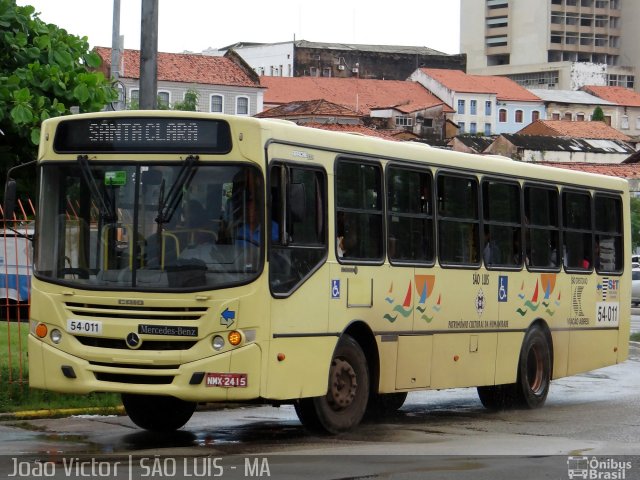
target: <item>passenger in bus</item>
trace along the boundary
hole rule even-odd
[[[176,232],[180,239],[180,245],[183,247],[180,253],[180,259],[196,259],[208,263],[214,263],[212,253],[216,248],[217,235],[211,230],[207,229],[208,223],[206,210],[197,200],[190,200],[185,208],[185,212],[183,229]]]
[[[483,258],[485,265],[491,265],[500,261],[500,253],[498,247],[493,240],[492,240],[488,229],[485,229],[484,235],[484,239],[485,243],[483,251]]]

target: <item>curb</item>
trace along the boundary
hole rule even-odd
[[[82,415],[125,415],[124,407],[120,406],[118,407],[108,407],[74,408],[52,409],[31,410],[5,413],[0,414],[0,421],[30,419],[53,418],[65,416]]]

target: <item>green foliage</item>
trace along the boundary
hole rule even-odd
[[[197,111],[197,108],[199,95],[197,91],[192,89],[190,89],[185,93],[183,102],[175,102],[173,106],[173,110],[190,111]]]
[[[40,139],[40,124],[45,119],[70,113],[70,107],[77,106],[81,112],[99,111],[108,103],[117,99],[117,92],[101,72],[91,71],[101,65],[100,57],[89,49],[87,37],[81,38],[70,34],[65,30],[42,21],[32,6],[17,7],[15,0],[0,0],[0,128],[5,134],[1,137],[0,162],[7,167],[34,159]]]
[[[592,117],[592,121],[605,121],[605,118],[604,113],[601,107],[597,105],[593,112]]]
[[[632,246],[633,252],[640,246],[640,197],[631,197],[630,202],[631,229]]]
[[[98,393],[86,395],[65,394],[33,389],[28,387],[27,339],[29,331],[29,323],[24,323],[0,321],[0,412],[13,412],[29,410],[75,408],[95,408],[105,411],[114,411],[120,404],[120,398],[118,394]],[[1,313],[3,316],[7,313],[3,307]]]

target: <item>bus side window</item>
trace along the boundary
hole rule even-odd
[[[591,270],[593,260],[592,239],[591,210],[591,198],[588,192],[564,191],[562,195],[563,227],[563,244],[565,259],[565,268],[572,270]]]
[[[562,251],[559,241],[559,197],[556,188],[537,186],[528,186],[524,187],[524,206],[525,216],[524,220],[525,236],[525,262],[531,269],[551,269],[558,270],[562,264]]]
[[[437,178],[438,218],[438,232],[439,258],[442,263],[456,265],[478,265],[481,259],[479,222],[478,191],[478,180],[474,177],[468,177],[446,174],[440,174]]]
[[[272,223],[278,225],[280,234],[271,241],[269,255],[269,277],[271,290],[274,295],[282,296],[291,294],[317,267],[325,259],[327,242],[326,231],[326,177],[321,169],[276,164],[271,167],[269,179],[269,190],[271,197],[271,211],[268,217]]]

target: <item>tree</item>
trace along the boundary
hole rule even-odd
[[[197,91],[192,89],[190,89],[185,93],[183,102],[175,102],[173,106],[173,110],[190,111],[197,111],[197,108],[199,95]]]
[[[99,111],[108,103],[117,99],[117,92],[101,72],[95,71],[101,64],[100,56],[90,51],[87,37],[78,37],[52,24],[47,24],[41,20],[32,6],[17,7],[15,0],[0,0],[0,128],[5,136],[0,135],[0,160],[6,168],[35,158],[40,138],[40,124],[45,119],[70,113],[70,108],[76,106],[82,112]]]
[[[640,247],[640,197],[631,197],[630,202],[631,224],[631,237],[632,247],[633,251]]]
[[[592,117],[592,121],[600,121],[604,122],[605,120],[604,113],[601,107],[597,105],[593,112]]]

